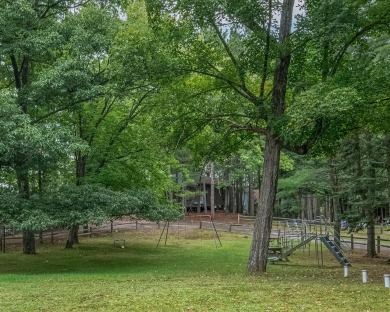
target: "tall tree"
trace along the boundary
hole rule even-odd
[[[220,88],[225,89],[225,95],[238,101],[241,96],[246,103],[237,106],[237,111],[232,114],[230,110],[224,109],[226,118],[220,115],[221,119],[231,123],[235,127],[264,134],[266,138],[265,152],[265,163],[263,171],[262,195],[248,267],[249,271],[254,272],[260,270],[265,272],[268,250],[268,245],[273,208],[275,201],[280,155],[282,143],[274,121],[279,119],[284,114],[288,72],[291,56],[291,47],[289,43],[291,31],[294,5],[294,1],[284,1],[280,8],[272,1],[262,2],[252,1],[226,2],[220,1],[214,2],[194,1],[196,2],[178,1],[170,5],[162,1],[147,1],[151,17],[166,21],[166,16],[161,17],[161,12],[156,12],[156,8],[165,12],[169,10],[179,12],[177,22],[164,24],[170,26],[181,25],[187,42],[186,47],[175,50],[179,63],[175,70],[179,73],[197,73],[217,80]],[[277,64],[273,71],[273,87],[270,100],[267,95],[266,83],[270,77],[271,69],[271,55],[277,56]],[[273,17],[277,10],[281,13],[281,23],[276,37],[273,31]],[[231,117],[242,115],[243,120],[238,122]],[[261,57],[263,61],[260,65],[254,56]],[[239,45],[244,43],[248,51],[243,50]],[[254,75],[258,80],[258,87],[255,87]],[[264,48],[255,49],[265,43]],[[202,32],[199,38],[199,26]],[[209,53],[211,47],[215,53]],[[253,106],[248,105],[249,101]],[[221,52],[224,57],[220,57]]]
[[[305,1],[306,17],[298,20],[296,30],[292,35],[291,30],[294,1],[209,1],[168,1],[148,0],[149,12],[152,24],[157,32],[169,29],[168,47],[174,57],[170,69],[176,75],[201,75],[213,81],[215,87],[208,90],[222,92],[224,101],[215,111],[211,106],[205,118],[213,118],[230,125],[232,129],[261,133],[266,139],[261,201],[247,269],[251,272],[266,271],[269,237],[277,184],[281,148],[286,148],[299,153],[306,153],[314,146],[320,150],[347,133],[354,122],[352,118],[344,118],[360,103],[357,91],[348,86],[348,62],[353,59],[350,49],[356,45],[364,46],[367,35],[384,27],[389,17],[389,7],[384,0],[368,4],[364,1]],[[343,122],[334,122],[329,114],[335,107],[339,109],[339,118]],[[274,18],[279,12],[281,25],[275,25]],[[307,112],[310,116],[303,114],[308,104],[313,110]],[[357,15],[356,10],[364,10],[364,14]],[[291,86],[291,96],[286,91]],[[335,35],[333,29],[341,29]],[[291,84],[287,80],[290,73]]]
[[[71,1],[62,0],[58,1],[42,1],[22,0],[20,1],[3,1],[0,5],[0,54],[1,60],[0,64],[2,75],[2,85],[14,90],[14,99],[21,112],[27,116],[33,123],[47,116],[64,110],[63,106],[55,106],[50,97],[50,92],[42,92],[42,88],[34,84],[45,73],[56,68],[56,52],[65,47],[66,37],[58,31],[60,25],[70,16],[77,15],[81,7],[88,5],[90,1],[75,0]],[[89,91],[94,77],[85,77],[74,67],[74,63],[63,64],[63,70],[58,72],[61,81],[55,80],[47,84],[44,90],[55,89],[57,94],[63,92],[68,102],[65,107],[79,103],[85,96],[90,97]],[[31,193],[30,178],[31,162],[28,161],[37,150],[20,149],[15,151],[15,156],[12,164],[16,177],[20,197],[25,200],[29,200]],[[32,229],[24,228],[23,237],[23,247],[24,253],[35,253],[35,241]],[[106,1],[93,1],[103,8],[107,4]],[[53,131],[52,126],[48,125],[41,128],[47,132]],[[65,80],[67,84],[60,84]]]

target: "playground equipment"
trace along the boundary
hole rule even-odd
[[[211,215],[205,214],[207,215],[198,215],[199,220],[200,219],[205,218],[211,223],[213,232],[213,237],[216,248],[217,248],[217,239],[218,241],[220,246],[222,246],[221,240],[220,239],[215,225],[213,219]],[[168,237],[169,225],[169,221],[166,221],[164,227],[162,231],[156,247],[159,247],[161,239],[165,231],[166,234],[165,237],[165,245],[166,245]],[[201,222],[200,225],[200,229],[202,225],[202,223]]]
[[[351,265],[346,255],[350,249],[348,244],[341,240],[340,233],[338,233],[334,230],[334,226],[323,217],[320,217],[315,220],[284,219],[280,218],[274,218],[277,228],[277,233],[274,234],[273,241],[277,239],[278,246],[271,245],[269,248],[269,261],[274,262],[283,260],[288,261],[288,257],[298,249],[305,248],[309,245],[311,241],[315,241],[315,248],[318,261],[323,262],[323,251],[322,246],[325,246],[332,254],[342,266],[349,266]]]

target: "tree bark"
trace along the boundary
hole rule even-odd
[[[79,227],[78,225],[73,225],[69,231],[68,238],[65,248],[71,249],[75,243],[78,243],[78,231]],[[76,240],[77,238],[77,242]]]
[[[206,175],[204,172],[203,187],[203,191],[204,193],[203,198],[204,208],[204,212],[206,215],[208,210],[207,205],[207,197],[208,193],[207,195],[208,190],[207,192],[206,181]]]
[[[29,174],[28,169],[25,164],[25,160],[27,156],[22,153],[18,155],[21,161],[17,164],[15,169],[17,177],[18,189],[19,195],[23,200],[28,200],[30,196],[30,191]],[[32,230],[27,229],[22,232],[23,238],[23,254],[35,254],[36,252],[34,233]]]
[[[235,195],[236,201],[237,213],[243,213],[242,197],[243,189],[242,184],[242,180],[243,179],[239,178],[235,181],[237,182],[236,185]]]
[[[265,146],[262,185],[260,192],[260,196],[259,209],[257,213],[248,265],[248,272],[253,273],[259,271],[266,272],[266,268],[268,253],[268,247],[272,226],[272,218],[273,208],[275,204],[277,187],[281,145],[279,141],[274,138],[270,133],[266,137]]]
[[[259,272],[266,272],[268,252],[268,247],[272,226],[272,215],[276,197],[280,159],[281,143],[278,139],[276,134],[272,131],[271,126],[266,130],[263,172],[260,194],[260,203],[256,218],[253,237],[248,264],[248,270],[250,273]],[[274,82],[272,94],[272,119],[281,117],[284,113],[288,74],[291,58],[291,52],[287,45],[289,36],[291,32],[294,4],[294,0],[283,0],[279,34],[279,42],[280,52],[274,74]]]
[[[330,174],[331,188],[333,196],[332,198],[333,206],[333,214],[331,220],[335,222],[334,227],[334,238],[335,242],[339,247],[340,245],[340,240],[341,222],[341,218],[342,214],[340,200],[339,196],[340,186],[339,179],[337,171],[336,166],[331,163],[329,164],[330,170]]]
[[[224,192],[224,210],[225,214],[229,212],[229,201],[230,187],[225,187]]]
[[[76,185],[79,186],[81,185],[85,176],[86,170],[87,155],[83,155],[81,152],[77,152],[76,155],[75,163],[76,167]]]
[[[24,114],[28,114],[28,102],[27,100],[28,96],[24,90],[28,83],[30,58],[24,55],[20,69],[17,63],[17,58],[13,53],[10,57],[13,70],[15,87],[17,91],[17,103]],[[29,175],[28,160],[28,151],[26,152],[18,152],[16,156],[16,164],[15,169],[17,180],[19,196],[23,199],[28,200],[30,195]],[[30,230],[23,230],[23,254],[36,254],[34,233]]]
[[[237,195],[236,188],[237,188],[236,184],[236,180],[235,180],[230,188],[230,211],[232,211],[232,213],[237,213],[237,204],[236,193]]]
[[[75,161],[76,167],[76,185],[79,186],[83,183],[83,180],[85,176],[86,172],[87,155],[80,153],[82,152],[77,152]],[[68,240],[66,246],[66,248],[72,248],[73,244],[77,244],[79,243],[78,230],[79,225],[77,225],[77,230],[75,231],[74,232],[73,227],[69,232],[69,238],[73,235],[72,239],[67,239],[71,241],[71,247],[68,247]]]
[[[367,224],[367,256],[371,258],[377,257],[375,245],[375,212],[374,208],[375,198],[375,182],[376,178],[375,169],[372,164],[373,159],[372,134],[367,131],[365,135],[366,154],[367,164],[365,164],[364,168],[367,184],[365,188],[367,193],[365,207],[364,206],[365,217]]]
[[[35,254],[36,252],[35,245],[35,241],[34,232],[30,230],[24,230],[23,233],[23,253],[26,254]]]
[[[390,217],[390,134],[387,134],[385,139],[386,149],[386,164],[387,178],[387,182],[388,206],[388,212],[383,214],[385,215],[384,216]]]
[[[211,213],[212,219],[214,219],[215,213],[215,190],[214,171],[214,162],[211,162],[210,165],[210,203]]]

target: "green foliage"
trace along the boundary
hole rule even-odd
[[[291,158],[294,162],[294,170],[282,174],[279,180],[277,198],[280,199],[277,208],[283,215],[296,216],[302,211],[301,195],[307,195],[314,196],[318,199],[324,198],[331,193],[331,189],[328,172],[325,159],[308,159],[296,156]]]
[[[96,223],[116,215],[131,214],[153,220],[175,220],[180,214],[175,207],[165,206],[165,197],[192,181],[191,174],[202,170],[208,161],[215,162],[218,176],[226,175],[225,187],[233,180],[245,180],[249,173],[261,174],[263,143],[257,136],[269,131],[279,138],[286,148],[304,153],[336,155],[341,144],[350,145],[341,139],[356,129],[367,129],[373,132],[389,132],[389,42],[388,29],[390,5],[388,1],[329,1],[307,0],[302,5],[306,13],[298,19],[287,47],[292,53],[285,114],[276,118],[270,108],[276,57],[282,52],[278,48],[276,15],[280,12],[280,1],[240,0],[236,1],[164,0],[132,1],[41,1],[20,0],[0,2],[0,144],[0,187],[11,193],[17,188],[17,176],[23,163],[24,173],[28,173],[32,196],[28,202],[8,194],[1,215],[3,221],[23,229],[37,230],[58,225],[69,227],[74,224],[89,222]],[[298,193],[306,192],[321,196],[329,193],[332,185],[325,165],[318,162],[302,163],[288,153],[282,153],[280,195],[290,210],[299,211]],[[358,210],[370,200],[359,198],[359,185],[369,185],[373,180],[368,177],[357,177],[352,159],[349,164],[339,164],[340,189],[333,193]],[[379,169],[385,163],[378,142],[374,156],[362,155],[362,168],[370,162],[375,168],[377,193],[371,203],[376,207],[386,203],[385,177]],[[85,171],[80,178],[80,189],[68,186],[60,189],[60,185],[74,183],[73,170],[70,166],[75,154],[84,159]],[[171,176],[180,171],[184,177],[180,186]],[[273,18],[269,35],[267,29],[268,18]],[[103,188],[88,184],[101,184]]]
[[[2,193],[0,196],[0,222],[8,226],[12,226],[20,230],[27,230],[36,231],[45,230],[53,227],[57,225],[56,219],[47,211],[45,202],[38,196],[33,196],[27,200],[28,199],[23,199],[17,195],[6,193]]]
[[[300,93],[288,107],[286,113],[281,129],[281,135],[286,143],[297,146],[307,145],[313,149],[313,153],[320,153],[324,151],[333,151],[340,139],[353,130],[356,126],[359,116],[356,112],[360,109],[362,102],[358,92],[352,88],[340,88],[325,84],[319,84],[305,92]]]
[[[14,152],[13,147],[19,136],[20,138],[20,133],[25,130],[28,126],[29,122],[29,118],[21,113],[19,109],[15,104],[14,99],[9,92],[2,91],[0,94],[0,131],[2,134],[0,142],[0,163],[6,163],[12,160],[13,152]]]
[[[2,103],[0,110],[0,129],[2,136],[0,143],[0,164],[12,167],[15,163],[16,155],[19,153],[26,155],[23,161],[25,166],[35,170],[55,166],[62,160],[68,157],[71,152],[76,148],[83,148],[84,144],[74,138],[69,129],[54,123],[48,123],[43,125],[31,123],[29,116],[21,112],[19,107],[15,103],[16,99],[7,92],[0,93],[0,100]]]
[[[56,227],[60,227],[71,228],[76,225],[83,224],[92,224],[99,225],[103,222],[115,218],[120,218],[124,216],[133,215],[139,218],[155,221],[171,221],[181,219],[182,213],[179,208],[165,203],[161,203],[153,192],[146,190],[129,191],[123,192],[115,191],[96,185],[85,185],[79,186],[67,185],[52,193],[41,196],[36,195],[27,200],[11,194],[1,194],[0,215],[0,219],[3,224],[16,227],[18,229],[26,229],[34,231],[43,230]]]

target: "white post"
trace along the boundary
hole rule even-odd
[[[384,280],[385,286],[386,288],[390,288],[390,274],[384,274]]]
[[[350,266],[346,265],[344,267],[344,277],[348,277],[348,273],[349,267]]]
[[[362,279],[363,283],[367,283],[367,271],[366,270],[362,270]]]

